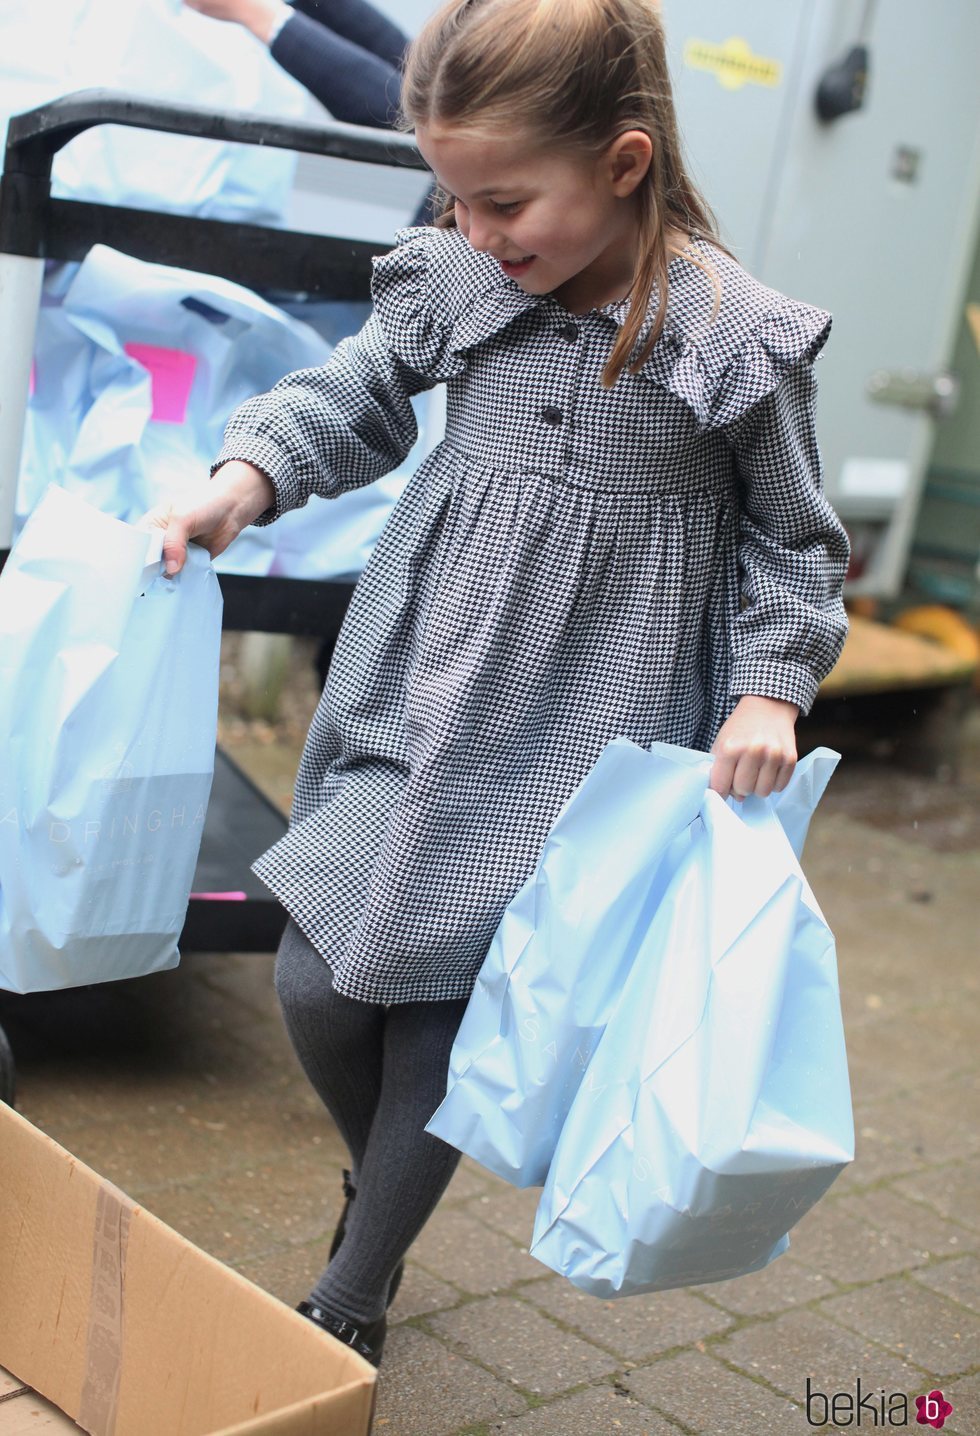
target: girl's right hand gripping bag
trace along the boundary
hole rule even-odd
[[[833,938],[797,861],[811,812],[837,760],[823,749],[801,762],[787,791],[770,799],[749,799],[736,810],[708,790],[674,871],[561,1131],[538,1210],[531,1250],[538,1259],[589,1293],[606,1298],[727,1279],[762,1267],[788,1247],[787,1233],[853,1158],[853,1127]]]

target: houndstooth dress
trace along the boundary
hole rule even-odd
[[[667,327],[642,370],[603,390],[599,377],[628,307],[623,302],[573,317],[551,296],[530,296],[454,229],[403,230],[398,248],[374,263],[374,314],[360,334],[340,344],[326,367],[297,372],[235,412],[218,462],[244,458],[270,475],[277,499],[262,523],[317,494],[330,497],[377,478],[403,460],[417,433],[409,396],[440,382],[447,383],[447,438],[424,462],[397,505],[355,590],[301,761],[289,831],[254,867],[330,965],[338,992],[381,1004],[468,996],[504,908],[532,870],[552,821],[609,740],[617,736],[707,749],[740,694],[790,699],[805,712],[841,647],[846,626],[841,597],[848,540],[824,497],[813,425],[813,361],[831,328],[828,314],[764,287],[706,240],[694,238],[688,252],[721,281],[720,309],[710,275],[682,256],[671,263]]]

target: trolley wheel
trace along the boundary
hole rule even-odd
[[[0,1026],[0,1101],[13,1107],[15,1094],[15,1067],[13,1054],[2,1026]]]

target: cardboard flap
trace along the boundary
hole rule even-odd
[[[208,1433],[333,1433],[337,1436],[368,1436],[376,1375],[372,1366],[290,1309],[196,1247],[132,1201],[8,1107],[0,1103],[0,1363],[96,1436],[204,1436]]]

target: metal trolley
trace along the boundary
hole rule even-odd
[[[4,349],[0,380],[0,568],[9,552],[34,340],[45,261],[81,261],[94,243],[105,243],[139,259],[216,274],[254,289],[304,292],[324,299],[366,299],[374,244],[256,225],[51,197],[53,156],[84,130],[105,124],[282,149],[381,166],[426,169],[409,137],[337,123],[279,122],[238,112],[212,112],[187,105],[149,102],[135,95],[102,89],[77,92],[11,119],[0,185],[0,328]],[[180,941],[183,951],[273,951],[285,921],[283,910],[250,872],[250,860],[282,835],[286,820],[220,748],[194,888],[201,892],[242,891],[244,903],[191,902]],[[225,628],[331,638],[337,635],[353,586],[346,582],[221,575]],[[13,1101],[13,1057],[0,1026],[0,1100]]]

